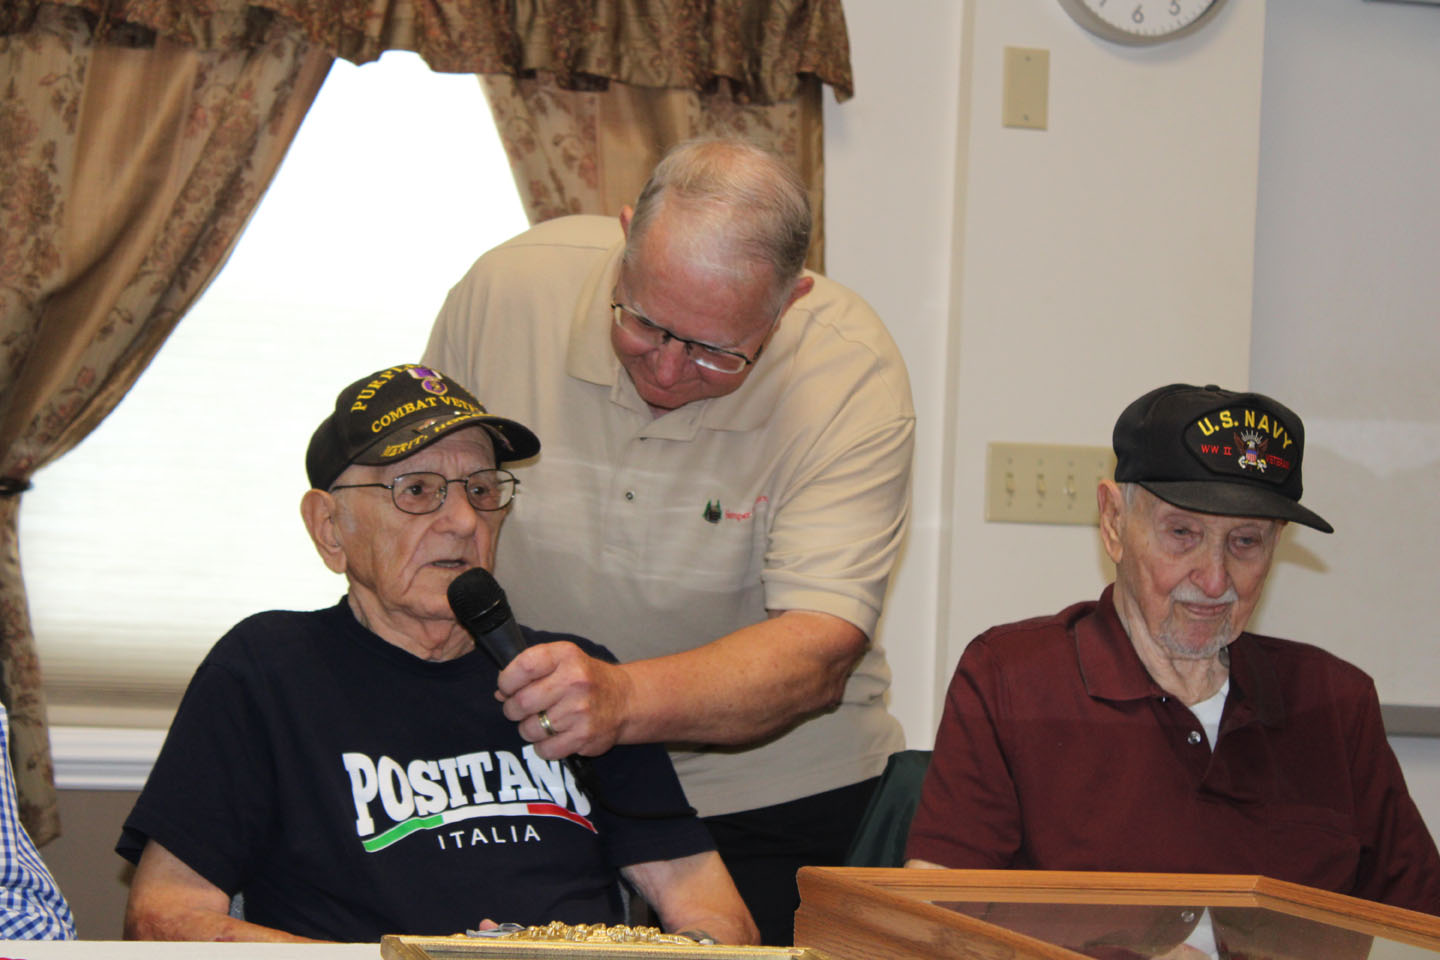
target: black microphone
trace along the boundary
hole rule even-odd
[[[489,571],[476,566],[457,576],[447,589],[447,599],[456,619],[503,670],[527,645],[510,608],[503,589]],[[562,759],[584,791],[594,796],[593,777],[585,757],[571,756]]]
[[[509,606],[504,591],[490,572],[475,566],[456,577],[447,590],[447,599],[456,619],[472,636],[478,645],[488,653],[502,670],[527,646]]]
[[[510,608],[503,589],[489,571],[474,567],[457,576],[447,589],[447,599],[456,619],[503,670],[527,645]],[[607,802],[598,789],[597,776],[587,757],[572,755],[562,760],[582,790],[601,807],[614,814],[634,819],[668,819],[695,815],[693,807],[655,812],[641,812],[615,807]]]

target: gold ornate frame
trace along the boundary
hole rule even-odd
[[[714,945],[681,946],[658,944],[599,944],[475,938],[462,936],[440,937],[386,936],[381,940],[381,957],[385,960],[829,960],[822,953],[804,948],[748,947]]]

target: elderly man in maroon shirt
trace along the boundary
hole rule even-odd
[[[1049,616],[993,628],[968,645],[955,671],[907,850],[910,866],[1260,874],[1431,913],[1440,913],[1440,856],[1411,798],[1384,732],[1373,682],[1362,671],[1314,646],[1243,632],[1262,590],[1282,528],[1290,520],[1330,533],[1331,525],[1300,504],[1304,427],[1296,414],[1264,395],[1177,384],[1151,391],[1125,409],[1115,427],[1116,476],[1098,489],[1101,539],[1116,568],[1116,581],[1098,598]]]

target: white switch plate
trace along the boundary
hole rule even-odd
[[[992,522],[1015,522],[1098,525],[1096,489],[1100,480],[1113,477],[1114,455],[1110,447],[1098,446],[991,443],[987,445],[986,520]]]
[[[1048,124],[1048,89],[1049,53],[1047,49],[1008,47],[1004,47],[1004,73],[1002,97],[1002,124],[1007,127],[1018,127],[1045,130]]]

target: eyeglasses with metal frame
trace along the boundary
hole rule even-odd
[[[751,358],[742,353],[680,336],[673,331],[651,320],[630,307],[618,302],[611,302],[611,307],[616,325],[629,334],[658,348],[673,340],[684,346],[687,357],[699,366],[719,373],[732,374],[741,372],[745,367],[758,361],[764,348],[764,343]]]
[[[503,469],[481,469],[461,478],[449,479],[440,474],[432,472],[417,472],[398,475],[388,483],[370,483],[335,485],[329,491],[372,487],[388,490],[395,506],[404,513],[415,515],[425,515],[439,510],[446,501],[450,484],[463,483],[468,504],[477,511],[490,512],[505,509],[511,502],[520,481],[510,471]]]

